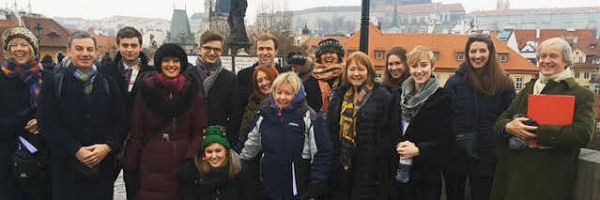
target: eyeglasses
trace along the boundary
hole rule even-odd
[[[209,52],[214,51],[216,53],[221,53],[222,51],[222,49],[220,48],[216,48],[208,46],[204,46],[202,47],[205,51]]]

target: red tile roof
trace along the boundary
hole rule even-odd
[[[477,11],[475,11],[468,14],[472,16],[497,15],[503,15],[526,14],[552,14],[575,13],[596,13],[600,12],[600,7],[572,7],[570,8],[549,8],[527,9],[519,9],[499,10]]]
[[[436,70],[453,71],[457,69],[461,63],[457,58],[458,53],[464,53],[464,47],[469,37],[465,35],[437,34],[392,34],[382,33],[372,22],[369,27],[369,55],[376,66],[385,66],[385,60],[381,59],[375,59],[375,51],[382,51],[386,52],[395,46],[401,46],[405,48],[409,51],[416,46],[421,45],[429,48],[435,52],[439,52],[439,56],[436,62]],[[539,70],[535,66],[505,44],[495,38],[493,40],[498,54],[508,54],[508,62],[501,62],[501,67],[509,72],[530,73],[535,73]],[[359,51],[360,32],[357,32],[348,38],[337,38],[347,51]],[[310,47],[318,45],[318,42],[326,38],[311,38],[304,44]]]
[[[52,19],[50,18],[39,17],[23,16],[22,19],[23,26],[29,29],[35,34],[36,34],[35,26],[36,28],[39,25],[42,29],[42,35],[40,39],[41,42],[40,47],[66,47],[68,36],[70,35],[66,28],[65,28]]]
[[[577,29],[573,31],[569,31],[565,29],[540,29],[540,39],[536,38],[536,31],[538,30],[532,29],[526,30],[515,30],[515,35],[520,49],[529,41],[533,41],[539,43],[545,40],[556,37],[564,38],[568,42],[573,45],[575,37],[579,41],[589,41],[594,39],[594,33],[592,29]]]

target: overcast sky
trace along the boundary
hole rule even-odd
[[[79,17],[89,19],[97,19],[116,15],[146,17],[170,19],[172,12],[172,8],[182,8],[187,7],[188,15],[198,12],[203,12],[203,8],[204,0],[0,0],[0,7],[12,6],[13,2],[17,1],[21,7],[27,8],[28,2],[31,2],[33,12],[42,14],[53,17]],[[361,4],[361,0],[248,0],[249,7],[247,13],[249,24],[253,23],[257,11],[261,2],[273,2],[277,4],[285,4],[282,2],[287,2],[287,7],[292,10],[298,10],[312,7],[323,6],[352,5],[356,6]],[[511,8],[571,7],[582,6],[600,6],[600,0],[511,0]],[[496,0],[433,0],[433,2],[454,3],[461,3],[467,12],[478,10],[488,10],[495,9],[496,4]]]

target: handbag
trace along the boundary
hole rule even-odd
[[[35,184],[35,183],[42,172],[41,164],[38,160],[35,155],[31,153],[25,148],[18,148],[13,154],[13,167],[14,175],[16,176],[17,184],[22,187],[29,187]]]

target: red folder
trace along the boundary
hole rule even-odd
[[[528,109],[527,113],[528,117],[535,121],[541,125],[547,125],[564,126],[572,124],[573,120],[575,104],[575,96],[563,95],[530,95],[528,98]],[[537,145],[537,140],[530,140],[529,143],[530,148],[543,148]]]

